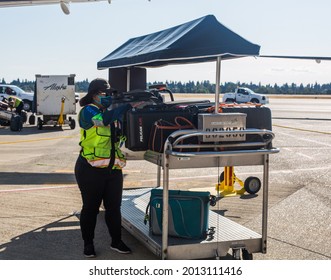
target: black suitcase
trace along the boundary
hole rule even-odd
[[[272,117],[270,108],[262,106],[238,106],[236,107],[226,107],[222,108],[222,112],[227,113],[246,113],[246,129],[261,129],[272,130]],[[259,136],[259,135],[254,134],[252,135],[246,135],[246,142],[264,142],[268,140],[268,136],[267,138]],[[270,141],[268,148],[272,147],[272,143]],[[255,149],[259,147],[257,147],[253,146],[249,149]]]
[[[266,107],[243,107],[245,106],[239,107],[226,107],[222,108],[222,112],[227,113],[232,113],[234,112],[239,113],[243,113],[247,114],[246,119],[246,128],[250,128],[263,129],[272,130],[272,121],[271,112],[270,108]]]
[[[148,145],[152,127],[155,122],[161,119],[170,122],[174,122],[175,118],[179,116],[186,118],[196,126],[197,126],[197,111],[192,109],[184,108],[176,108],[172,106],[168,106],[164,104],[152,106],[147,106],[141,109],[132,109],[127,112],[125,121],[124,132],[127,139],[125,144],[127,149],[134,151],[144,151],[148,150]]]
[[[272,117],[270,108],[263,106],[257,106],[249,104],[225,104],[220,106],[219,113],[242,113],[246,114],[246,129],[261,129],[272,130]],[[199,113],[214,113],[214,102],[209,104],[205,104],[191,105],[198,107]],[[251,135],[246,135],[246,142],[264,142],[269,139],[260,136],[255,134]],[[251,147],[247,149],[254,149],[259,148],[255,146],[251,146]],[[273,146],[272,145],[271,141],[268,146],[269,147]]]
[[[225,106],[221,106],[221,112],[226,113],[243,113],[247,114],[246,121],[246,128],[250,128],[263,129],[272,130],[272,117],[270,108],[263,106],[243,105],[245,104],[231,105],[232,104]],[[208,103],[193,104],[189,106],[194,107],[201,113],[209,113],[214,112],[213,108],[215,103],[212,102]]]

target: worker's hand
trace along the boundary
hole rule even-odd
[[[117,120],[123,122],[123,118],[125,113],[131,108],[131,106],[130,104],[126,104],[124,105],[120,105],[116,108],[109,110],[110,109],[105,110],[105,111],[103,115],[103,124],[106,126],[113,122]]]
[[[114,110],[114,119],[119,121],[122,125],[123,123],[123,121],[125,113],[133,107],[129,104],[124,104],[126,105],[123,105],[119,107]]]

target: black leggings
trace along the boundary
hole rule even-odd
[[[20,115],[24,106],[23,100],[17,107],[16,106],[15,112]]]
[[[76,179],[81,193],[83,205],[80,217],[80,224],[82,235],[85,245],[93,243],[94,235],[99,208],[102,202],[105,209],[105,220],[108,230],[113,242],[117,242],[121,240],[121,205],[123,185],[123,177],[122,170],[111,170],[107,168],[96,168],[89,165],[85,159],[80,156],[76,161],[75,170]]]

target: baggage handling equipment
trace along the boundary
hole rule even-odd
[[[75,129],[76,126],[75,119],[67,115],[76,115],[75,82],[75,74],[65,75],[44,75],[36,74],[35,99],[35,107],[34,114],[30,116],[29,121],[30,125],[35,124],[37,114],[37,127],[40,131],[43,127],[43,125],[49,125],[57,126],[69,125],[70,129]]]
[[[269,162],[269,155],[280,152],[278,148],[271,147],[270,143],[274,137],[273,131],[260,129],[245,129],[247,130],[219,131],[208,132],[200,130],[178,130],[171,134],[166,140],[163,154],[148,150],[143,157],[148,161],[157,165],[158,169],[157,176],[157,185],[160,186],[161,180],[161,167],[163,171],[163,213],[162,236],[156,236],[151,234],[148,224],[144,225],[145,210],[150,198],[150,188],[144,188],[132,190],[124,190],[123,194],[122,211],[123,226],[155,254],[163,259],[196,259],[225,257],[231,248],[234,259],[251,259],[253,253],[266,253],[267,228]],[[262,205],[262,234],[257,233],[213,211],[209,211],[209,225],[210,231],[208,237],[204,240],[192,240],[168,237],[169,169],[174,169],[237,166],[250,166],[252,165],[263,165],[263,179],[262,186],[263,190]],[[183,140],[191,137],[230,134],[256,134],[261,136],[268,135],[259,142],[245,142],[224,144],[216,143],[183,144]],[[186,148],[201,148],[195,152],[181,152],[177,150]]]
[[[58,125],[60,127],[65,124],[70,125],[68,126],[72,129],[75,129],[76,125],[75,120],[71,117],[69,117],[67,121],[66,116],[65,114],[64,116],[64,111],[65,99],[67,99],[63,96],[61,99],[61,104],[60,113],[57,117],[57,115],[51,116],[46,116],[48,115],[43,116],[43,118],[42,120],[39,116],[37,119],[37,127],[40,131],[41,130],[44,124],[52,125],[54,126]]]

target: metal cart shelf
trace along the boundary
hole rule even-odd
[[[150,233],[149,226],[144,224],[145,211],[150,197],[150,188],[144,188],[124,191],[122,207],[123,225],[129,232],[146,245],[150,250],[163,259],[196,259],[225,257],[231,248],[236,259],[244,258],[258,252],[266,253],[267,229],[268,188],[269,170],[269,155],[278,153],[280,149],[272,147],[273,132],[268,130],[247,129],[243,130],[208,132],[197,130],[179,130],[171,134],[166,141],[163,154],[147,150],[144,156],[145,160],[158,165],[157,183],[160,187],[161,179],[161,167],[163,171],[163,215],[162,236],[155,236]],[[212,233],[204,240],[191,240],[168,237],[168,210],[169,170],[174,169],[237,166],[249,166],[252,165],[263,165],[262,235],[251,230],[211,210],[209,214],[209,228],[213,229]],[[183,144],[183,140],[194,137],[226,135],[239,133],[249,135],[260,135],[261,142],[216,143]],[[181,152],[185,149],[196,150],[196,152]]]

